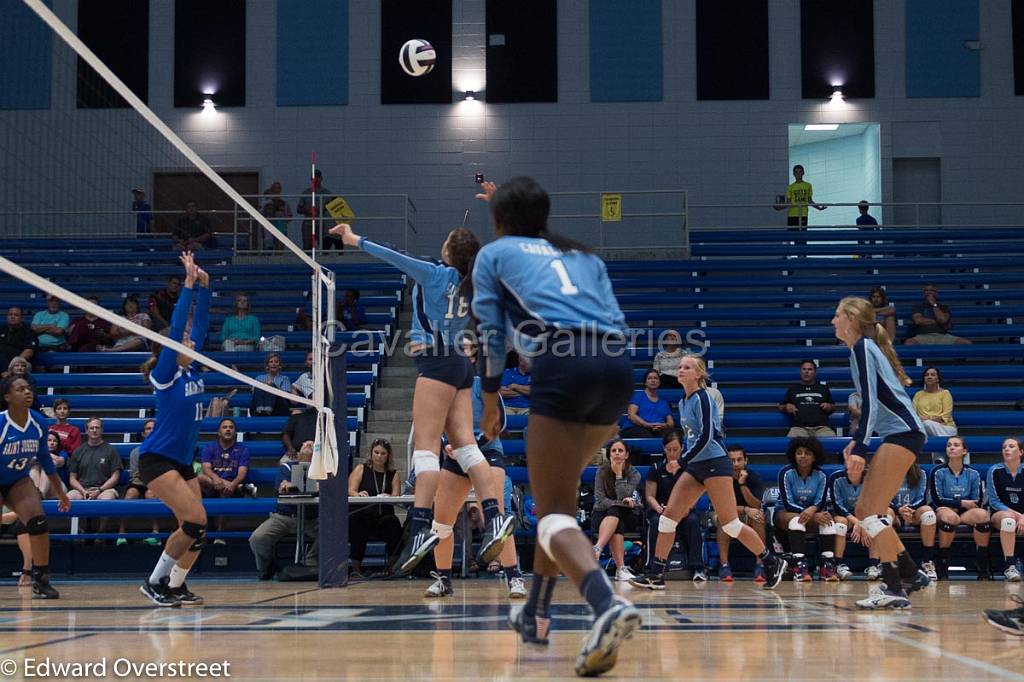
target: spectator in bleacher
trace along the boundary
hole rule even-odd
[[[54,416],[57,422],[50,425],[49,430],[58,433],[61,437],[64,447],[69,453],[73,453],[81,444],[81,434],[78,427],[68,422],[71,411],[71,406],[69,401],[65,398],[57,398],[53,404]]]
[[[858,204],[858,208],[859,214],[856,220],[856,226],[869,229],[878,225],[877,220],[869,214],[870,204],[867,200],[861,200]]]
[[[168,278],[165,289],[154,293],[148,299],[148,311],[153,323],[153,328],[163,333],[169,328],[171,315],[179,297],[181,286],[181,280],[179,276],[173,275]]]
[[[515,351],[510,351],[506,361],[506,368],[502,376],[499,393],[505,405],[506,415],[529,415],[531,385],[530,366],[527,359],[519,357]]]
[[[766,518],[762,508],[762,497],[764,493],[764,486],[758,474],[749,468],[749,459],[743,447],[739,445],[727,446],[728,455],[732,463],[733,485],[739,518],[756,532],[764,544],[767,540]],[[729,561],[729,550],[732,538],[723,531],[716,514],[715,518],[716,528],[716,538],[720,558],[719,579],[724,582],[733,582],[733,576]],[[766,581],[765,570],[761,558],[757,558],[753,582],[762,583]]]
[[[112,345],[101,345],[96,348],[101,352],[119,352],[144,351],[149,347],[145,338],[116,324],[112,324],[109,333],[110,337],[113,341]],[[129,295],[122,301],[121,316],[136,324],[148,329],[153,329],[153,324],[149,314],[141,311],[137,297],[133,295]]]
[[[779,203],[774,206],[776,211],[787,210],[787,226],[800,228],[808,225],[808,207],[812,206],[819,211],[826,210],[826,206],[814,203],[812,185],[803,179],[805,171],[802,165],[796,164],[792,170],[795,181],[788,185],[785,195],[785,203]]]
[[[654,369],[650,369],[645,374],[643,390],[636,391],[630,401],[627,414],[620,422],[620,435],[624,438],[654,438],[661,437],[666,430],[674,428],[674,421],[669,403],[659,397],[658,392],[660,385],[660,373]]]
[[[247,295],[240,294],[236,296],[233,314],[225,319],[221,330],[222,346],[224,351],[233,352],[247,352],[256,350],[261,334],[260,323],[258,318],[250,312],[250,303]]]
[[[112,500],[118,498],[117,488],[123,466],[121,458],[113,446],[103,440],[103,422],[98,418],[91,418],[86,423],[87,440],[73,452],[69,468],[70,472],[68,498],[72,500]],[[107,519],[101,518],[99,524],[99,532],[103,532]]]
[[[912,317],[911,336],[904,343],[911,344],[971,344],[970,340],[949,333],[953,323],[948,307],[937,301],[938,290],[935,284],[925,284],[922,291],[923,300],[915,305],[912,310]]]
[[[367,542],[371,539],[384,540],[386,547],[385,566],[396,551],[401,540],[402,526],[395,513],[393,504],[375,504],[371,505],[354,505],[350,507],[349,522],[351,577],[355,578],[362,577],[362,563],[365,556]],[[372,444],[368,462],[357,464],[348,478],[348,495],[354,497],[394,497],[400,494],[401,479],[394,467],[391,444],[386,439],[377,439]]]
[[[216,247],[216,242],[213,230],[208,219],[198,211],[198,206],[196,200],[188,200],[185,206],[185,214],[176,223],[171,233],[173,242],[172,251],[197,251]]]
[[[244,444],[237,441],[237,426],[232,418],[224,418],[219,423],[217,440],[205,445],[201,454],[202,474],[198,477],[203,498],[215,498],[256,497],[256,486],[246,482],[251,458],[249,450]],[[217,520],[217,532],[223,531],[224,517],[220,516]],[[225,544],[223,539],[218,538],[213,544]]]
[[[367,319],[365,307],[359,303],[361,295],[358,289],[349,289],[344,292],[344,296],[339,303],[336,313],[337,319],[342,325],[345,331],[354,331],[360,329],[367,323]]]
[[[1021,566],[1015,558],[1016,537],[1024,533],[1024,472],[1021,467],[1022,451],[1021,441],[1016,438],[1006,438],[1001,446],[1002,462],[991,466],[988,470],[986,492],[991,518],[991,527],[998,527],[1000,531],[1000,541],[1005,561],[1004,577],[1009,582],[1021,582]]]
[[[316,422],[318,413],[316,407],[306,407],[300,412],[290,415],[281,436],[283,446],[287,457],[294,459],[297,452],[296,444],[315,440],[316,430]]]
[[[24,324],[22,316],[22,309],[17,306],[11,306],[7,311],[5,324],[0,326],[0,368],[8,367],[11,360],[15,357],[21,357],[29,361],[33,359],[38,343],[36,335],[28,325]]]
[[[774,517],[775,528],[789,541],[789,550],[795,561],[793,580],[807,582],[814,580],[806,558],[806,534],[832,524],[834,520],[825,505],[827,477],[821,468],[824,461],[824,449],[816,437],[797,437],[790,440],[786,454],[787,464],[778,473],[779,501],[780,506]],[[819,540],[819,548],[822,554],[819,574],[821,579],[828,581],[834,580],[834,547],[827,542],[828,535],[823,534]]]
[[[267,200],[261,209],[262,214],[281,232],[287,236],[289,219],[293,216],[289,205],[281,196],[283,190],[282,185],[279,181],[275,181],[263,192]],[[263,245],[264,249],[278,250],[284,247],[275,237],[268,233],[263,236]]]
[[[23,358],[19,357],[11,358],[6,371],[0,374],[0,378],[6,378],[10,376],[17,376],[23,378],[29,385],[34,397],[31,409],[39,411],[41,407],[38,397],[38,393],[37,383],[31,372],[31,364]]]
[[[313,238],[312,234],[313,220],[321,216],[321,207],[313,203],[313,196],[314,191],[321,206],[329,201],[333,192],[323,185],[323,175],[320,169],[316,169],[311,185],[304,190],[297,204],[296,212],[305,218],[302,222],[301,228],[303,249],[309,251],[313,245]],[[328,215],[321,226],[322,246],[325,249],[331,248],[344,249],[344,244],[338,239],[326,233],[331,224],[325,221],[332,220]]]
[[[48,447],[48,453],[59,477],[63,482],[67,477],[67,462],[68,456],[59,434],[51,429],[48,433],[47,443]],[[44,499],[51,499],[57,496],[49,479],[43,470],[39,462],[35,460],[31,467],[30,476]],[[38,455],[41,457],[46,455]]]
[[[852,571],[843,560],[847,543],[848,532],[852,541],[864,543],[864,530],[859,525],[859,520],[855,515],[855,508],[863,487],[865,470],[850,466],[849,458],[844,455],[844,467],[828,476],[826,497],[828,509],[833,516],[835,543],[836,578],[842,582],[852,576]],[[880,575],[880,567],[873,563],[869,570],[876,580]],[[869,556],[873,559],[877,559],[877,553],[869,547]]]
[[[251,416],[287,416],[290,412],[290,401],[261,390],[253,389],[250,407]],[[273,351],[266,356],[265,365],[265,372],[257,376],[256,380],[269,386],[273,386],[285,392],[291,392],[291,382],[286,375],[281,372],[282,366],[280,355]]]
[[[681,342],[681,337],[678,331],[671,329],[665,331],[662,337],[662,349],[655,356],[653,363],[653,369],[657,370],[661,381],[660,388],[675,389],[680,388],[677,376],[679,365],[684,353]]]
[[[983,487],[981,473],[964,462],[969,452],[965,440],[959,436],[952,436],[946,442],[946,462],[933,467],[928,477],[929,493],[938,517],[938,545],[936,567],[937,577],[941,580],[948,580],[949,555],[957,527],[962,523],[971,527],[975,543],[977,575],[978,580],[990,580],[989,546],[991,530],[990,515],[982,506]]]
[[[295,395],[307,398],[312,398],[314,387],[312,375],[313,356],[313,352],[308,352],[305,359],[305,365],[306,371],[301,374],[291,385],[291,393]],[[292,409],[292,413],[301,412],[302,408],[301,404],[296,404]]]
[[[152,213],[150,204],[146,200],[145,191],[141,188],[134,188],[131,190],[133,197],[133,201],[131,206],[131,210],[136,216],[136,234],[149,234],[151,230]]]
[[[922,423],[927,434],[933,436],[952,436],[957,434],[957,428],[952,416],[953,408],[953,399],[951,393],[941,386],[942,377],[939,368],[930,366],[925,369],[923,376],[923,389],[915,394],[912,401],[913,406]]]
[[[60,310],[60,299],[50,294],[47,298],[47,308],[35,313],[31,322],[32,331],[37,335],[38,350],[43,351],[50,351],[63,350],[67,342],[70,325],[70,318],[65,311]]]
[[[68,338],[68,346],[71,351],[82,352],[96,352],[98,345],[109,345],[113,342],[108,333],[111,327],[110,323],[88,312],[84,312],[82,316],[77,318],[72,322]],[[94,296],[89,296],[87,300],[98,305],[100,300]]]
[[[850,419],[849,434],[856,433],[861,415],[862,411],[862,399],[860,393],[854,389],[849,395],[847,403]]]
[[[155,499],[155,495],[140,478],[139,471],[140,446],[137,446],[130,451],[129,458],[129,482],[125,488],[124,497],[125,501],[140,499]],[[159,532],[158,520],[154,517],[151,527],[152,537],[144,538],[143,543],[150,546],[160,546],[160,540],[156,536]],[[153,430],[155,423],[155,419],[147,419],[144,423],[139,436],[140,443],[146,439]],[[122,518],[120,523],[119,534],[123,536],[126,531],[126,520]],[[119,537],[116,542],[117,546],[127,545],[127,538]]]
[[[835,432],[828,424],[829,416],[834,410],[830,389],[816,378],[817,367],[812,360],[803,360],[800,366],[800,383],[791,385],[787,390],[784,400],[778,404],[779,410],[791,417],[791,427],[787,435],[789,438],[806,437],[835,437]]]
[[[275,575],[277,567],[275,563],[275,548],[278,541],[297,532],[297,510],[304,514],[304,532],[309,543],[304,559],[304,564],[311,567],[316,566],[318,561],[318,511],[314,505],[306,505],[298,506],[279,503],[275,510],[253,532],[249,540],[250,547],[255,557],[256,568],[261,580],[269,580]],[[291,474],[293,466],[300,463],[308,463],[312,460],[313,450],[313,440],[303,441],[301,448],[298,452],[292,451],[292,455],[279,466],[275,484],[278,495],[295,490],[291,485]]]
[[[895,342],[896,336],[896,312],[894,307],[888,300],[886,289],[880,286],[871,287],[869,294],[869,300],[874,309],[877,321],[883,324],[891,340]]]
[[[896,514],[894,527],[911,526],[918,526],[923,547],[921,570],[933,581],[938,579],[934,562],[934,553],[937,528],[937,517],[931,506],[927,504],[927,476],[918,465],[912,464],[892,501],[890,506]]]
[[[683,436],[679,430],[673,429],[666,432],[662,439],[663,457],[649,467],[644,486],[644,496],[646,503],[647,528],[645,565],[647,570],[653,570],[654,551],[657,542],[659,518],[664,511],[676,482],[683,473],[679,458],[683,450]],[[703,560],[703,542],[698,515],[692,508],[676,527],[675,540],[683,551],[686,563],[686,568],[694,581],[705,581],[707,577]]]
[[[641,504],[639,490],[641,477],[639,472],[629,464],[629,452],[624,440],[614,440],[608,448],[608,459],[600,466],[595,477],[592,525],[598,536],[593,550],[599,561],[604,549],[607,545],[616,565],[615,581],[627,582],[636,577],[625,564],[625,551],[624,534],[636,532],[639,526]]]

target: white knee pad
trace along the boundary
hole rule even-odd
[[[478,445],[474,443],[452,450],[452,456],[459,464],[463,471],[468,473],[470,468],[486,461]]]
[[[564,514],[550,514],[540,519],[537,526],[537,542],[550,558],[553,556],[550,549],[552,539],[559,533],[565,530],[574,529],[578,530],[579,526],[575,517]]]
[[[413,471],[417,476],[425,472],[438,472],[440,469],[439,459],[438,455],[431,451],[427,450],[414,450],[412,460]]]
[[[722,526],[722,531],[731,538],[738,538],[744,526],[743,522],[737,518]]]
[[[929,526],[937,524],[937,517],[934,511],[929,510],[921,515],[920,526]]]
[[[674,533],[678,525],[678,521],[675,521],[663,515],[659,516],[658,529],[659,533]]]
[[[1015,533],[1017,528],[1017,523],[1015,519],[1011,518],[1003,518],[1000,525],[1000,531],[1010,533]]]
[[[819,525],[818,531],[819,535],[823,535],[828,536],[837,534],[836,523],[825,524]]]
[[[848,532],[848,527],[846,523],[837,522],[833,524],[835,532],[835,535],[842,537],[846,536]]]
[[[892,527],[888,517],[880,517],[877,515],[870,515],[861,520],[858,525],[872,538],[876,537],[887,528]]]
[[[431,530],[439,539],[443,540],[453,535],[453,526],[439,523],[435,520],[432,524]]]
[[[799,517],[793,517],[790,521],[788,525],[788,529],[794,531],[806,531],[806,525],[799,522]]]

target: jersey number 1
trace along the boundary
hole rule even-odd
[[[577,295],[580,291],[571,281],[564,263],[557,259],[550,262],[550,267],[554,269],[560,280],[561,284],[560,292],[564,295]]]

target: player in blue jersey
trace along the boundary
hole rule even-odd
[[[890,509],[895,513],[893,527],[917,526],[922,540],[922,557],[921,570],[933,581],[938,580],[934,559],[935,544],[938,520],[935,511],[927,502],[927,475],[915,462],[910,468],[904,480],[890,504]]]
[[[976,549],[977,580],[989,580],[991,571],[988,551],[991,529],[989,513],[983,506],[983,484],[980,472],[965,463],[968,452],[967,444],[962,436],[952,436],[946,442],[946,463],[933,467],[928,478],[929,494],[937,513],[939,545],[937,559],[937,577],[942,580],[948,579],[949,552],[952,545],[957,527],[962,523],[972,528]]]
[[[675,484],[658,524],[659,533],[654,558],[649,571],[643,576],[630,581],[634,586],[657,590],[665,589],[664,572],[678,524],[703,494],[707,491],[724,533],[738,540],[762,562],[766,573],[765,589],[774,589],[779,584],[787,562],[778,558],[768,549],[755,531],[739,519],[733,485],[733,468],[724,445],[720,418],[715,404],[706,390],[708,379],[707,367],[703,359],[689,354],[681,360],[677,376],[685,394],[680,411],[680,424],[686,435],[686,447],[678,460],[684,471]]]
[[[844,468],[829,475],[827,483],[827,505],[833,517],[835,536],[835,548],[836,576],[841,582],[851,577],[852,572],[843,559],[849,532],[854,542],[861,542],[861,528],[856,525],[857,521],[854,510],[863,486],[863,470],[850,472],[844,463]]]
[[[1015,545],[1018,536],[1024,534],[1024,467],[1022,467],[1022,447],[1020,439],[1008,438],[1003,441],[1001,453],[1003,461],[990,467],[987,474],[986,496],[989,507],[992,514],[991,525],[1000,529],[1000,542],[1005,561],[1004,576],[1008,582],[1021,582],[1021,566],[1015,558]]]
[[[440,481],[440,445],[442,433],[446,433],[453,448],[452,456],[471,480],[484,512],[485,526],[476,561],[485,565],[498,556],[514,528],[513,516],[501,513],[489,467],[474,435],[471,399],[473,369],[463,345],[469,310],[467,275],[481,244],[472,232],[459,228],[450,232],[442,247],[441,260],[411,256],[389,245],[375,242],[355,234],[347,224],[337,224],[330,232],[348,246],[356,246],[401,270],[416,281],[413,293],[414,310],[409,349],[415,360],[418,374],[413,397],[414,450],[411,461],[416,480],[414,507],[410,511],[411,536],[395,563],[399,573],[408,573],[443,539],[451,537],[453,530],[451,526],[432,519],[431,507]]]
[[[169,537],[154,569],[140,589],[157,607],[200,606],[204,600],[188,590],[184,580],[205,544],[207,519],[198,482],[192,464],[203,413],[204,380],[190,358],[169,348],[154,349],[154,354],[142,367],[143,374],[156,391],[156,426],[140,447],[138,477],[175,515],[180,527]],[[185,269],[185,280],[173,312],[168,336],[193,349],[201,350],[207,334],[211,293],[208,274],[197,266],[190,251],[180,256]],[[185,332],[194,299],[195,303],[190,336]]]
[[[832,321],[836,336],[851,349],[851,371],[854,384],[862,399],[862,412],[857,431],[844,450],[848,471],[856,472],[865,470],[871,436],[876,433],[883,439],[874,456],[855,509],[861,527],[877,550],[881,561],[884,586],[871,588],[868,598],[857,602],[857,607],[871,609],[883,608],[902,609],[911,607],[906,588],[913,591],[930,583],[929,578],[920,571],[901,543],[886,512],[908,471],[926,442],[924,429],[905,390],[910,384],[883,325],[877,322],[873,306],[868,300],[848,296],[840,301]]]
[[[0,505],[5,505],[16,513],[19,520],[17,526],[23,526],[30,539],[32,561],[31,576],[33,598],[58,599],[60,593],[49,584],[49,546],[48,523],[41,506],[39,493],[29,474],[33,464],[38,463],[46,474],[59,501],[58,508],[65,513],[70,507],[70,502],[58,476],[47,446],[47,433],[44,416],[30,409],[35,397],[30,384],[22,376],[12,375],[0,382],[0,394],[2,401],[0,416]]]
[[[824,463],[824,451],[820,441],[814,437],[796,437],[791,439],[787,447],[786,457],[788,464],[778,473],[779,502],[774,515],[774,524],[777,531],[788,539],[789,550],[795,563],[793,570],[794,581],[811,582],[813,577],[806,558],[806,533],[816,531],[819,535],[819,549],[821,556],[819,567],[820,578],[828,583],[837,581],[834,562],[835,527],[833,518],[826,506],[827,476],[821,468]]]
[[[538,516],[534,577],[526,604],[510,611],[510,624],[527,643],[547,644],[551,598],[560,570],[573,580],[597,617],[576,661],[576,674],[587,676],[603,673],[616,664],[619,646],[641,625],[640,612],[626,599],[616,596],[606,574],[598,565],[591,544],[576,522],[577,492],[581,475],[590,458],[610,437],[633,392],[631,363],[627,353],[624,317],[615,300],[604,263],[585,246],[547,230],[550,197],[532,178],[516,177],[500,186],[483,182],[481,198],[489,201],[497,239],[479,250],[473,272],[473,314],[479,322],[482,358],[480,362],[484,409],[480,424],[482,432],[493,439],[500,433],[499,392],[506,356],[506,341],[532,363],[527,467]]]

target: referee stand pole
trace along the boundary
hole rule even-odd
[[[329,359],[333,384],[333,398],[330,406],[333,411],[338,447],[338,475],[330,476],[319,484],[319,534],[320,552],[318,581],[321,588],[346,586],[348,579],[349,557],[348,499],[349,447],[349,436],[347,426],[347,387],[345,346],[333,346]]]

